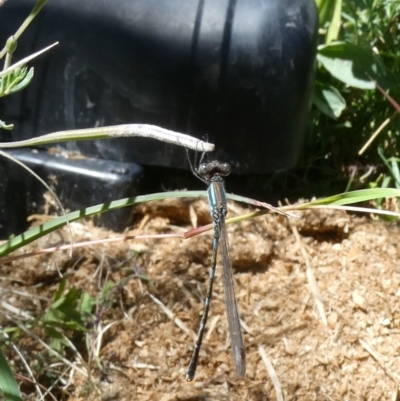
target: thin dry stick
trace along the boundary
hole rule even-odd
[[[322,300],[319,291],[315,277],[314,270],[310,261],[309,256],[303,244],[297,229],[293,224],[289,221],[290,226],[298,244],[302,254],[304,260],[306,265],[306,273],[308,281],[318,310],[322,321],[325,326],[328,325],[326,316]]]
[[[393,394],[392,401],[400,401],[400,388],[399,383],[396,383],[395,387],[396,386]]]
[[[175,316],[176,315],[159,300],[155,297],[153,295],[149,294],[149,296],[153,301],[156,305],[158,305],[165,314],[183,331],[191,338],[195,341],[197,337],[196,333],[192,330],[187,327],[182,321],[182,320]]]
[[[102,342],[104,333],[109,330],[112,326],[119,322],[117,321],[113,321],[107,325],[103,328],[100,322],[99,327],[99,333],[95,339],[95,340],[92,347],[93,349],[93,354],[94,358],[99,359],[99,355],[101,350]]]
[[[2,71],[0,71],[0,77],[2,77],[10,73],[14,70],[25,65],[27,62],[31,60],[50,49],[59,43],[60,42],[55,42],[55,43],[31,55],[10,66]]]
[[[378,128],[368,140],[358,153],[358,155],[362,155],[365,151],[371,144],[376,138],[397,114],[397,110],[393,115],[385,120]]]
[[[367,343],[361,339],[359,339],[360,344],[364,347],[364,348],[378,363],[383,369],[388,376],[396,383],[397,387],[400,381],[400,377],[390,371],[388,367],[386,365],[381,356]]]
[[[64,375],[68,372],[70,368],[68,367],[66,367],[62,373],[58,375],[58,376],[51,385],[51,386],[47,388],[45,394],[44,392],[44,396],[45,398],[48,394],[49,395],[56,401],[57,401],[54,396],[53,397],[52,391],[56,386],[63,378]],[[57,364],[56,364],[53,364],[48,367],[50,369],[55,366],[57,366]],[[60,363],[58,363],[58,365],[63,365]],[[64,391],[66,388],[67,387],[64,387]]]
[[[177,234],[172,233],[168,234],[130,235],[120,237],[108,238],[97,240],[84,241],[72,244],[72,248],[75,249],[90,246],[101,244],[111,243],[118,242],[124,242],[135,239],[153,239],[176,238],[184,238],[184,234]],[[37,256],[44,254],[53,253],[57,251],[69,250],[71,247],[70,243],[67,245],[62,245],[54,247],[47,248],[25,253],[20,255],[11,256],[3,258],[0,258],[0,263],[9,263],[20,259],[24,259],[28,257]]]
[[[31,146],[35,146],[59,142],[70,141],[88,140],[93,139],[102,139],[122,137],[141,137],[154,139],[184,147],[198,151],[205,152],[214,151],[215,145],[198,139],[189,135],[162,128],[157,126],[144,124],[124,124],[122,125],[90,128],[84,129],[64,131],[59,131],[33,138],[27,140],[3,143],[0,143],[0,148],[11,148]]]
[[[313,204],[312,209],[319,209],[349,211],[361,212],[373,214],[384,215],[392,216],[396,217],[400,217],[400,213],[391,211],[389,210],[383,210],[360,207],[356,206],[340,205],[335,205],[329,204],[331,205],[314,205]]]
[[[241,319],[240,318],[240,322],[241,326],[245,332],[251,335],[253,335],[253,332],[251,328]]]
[[[275,370],[266,352],[262,346],[259,346],[259,353],[265,366],[268,373],[274,386],[276,394],[276,397],[278,401],[284,401],[284,399],[280,382]]]
[[[0,308],[12,313],[18,316],[18,317],[22,317],[28,320],[32,320],[34,319],[29,313],[25,312],[18,308],[4,301],[0,300]]]
[[[159,370],[160,368],[160,367],[155,365],[143,363],[139,363],[133,362],[131,366],[137,369],[142,369]],[[121,371],[125,374],[125,373],[122,369]],[[113,368],[115,369],[114,366]]]
[[[211,335],[215,328],[217,324],[220,319],[220,315],[216,315],[209,324],[208,326],[209,326],[208,330],[205,337],[206,341],[210,339]]]

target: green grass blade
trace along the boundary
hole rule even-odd
[[[14,237],[0,246],[0,257],[3,257],[16,250],[62,227],[67,224],[67,221],[71,223],[75,221],[108,211],[146,202],[160,200],[175,198],[206,197],[207,191],[177,191],[175,192],[166,192],[134,197],[126,198],[106,203],[100,204],[73,212],[63,216],[58,217],[37,227],[31,229],[21,234]],[[226,194],[229,199],[253,205],[257,204],[254,200],[231,194]]]
[[[4,257],[15,250],[67,224],[67,220],[73,222],[88,217],[108,211],[145,202],[175,198],[183,198],[207,196],[206,191],[179,191],[175,192],[167,192],[127,198],[97,205],[69,213],[65,216],[61,216],[16,236],[0,246],[0,257]],[[298,210],[307,209],[313,206],[324,205],[345,205],[388,197],[400,197],[400,190],[392,188],[373,188],[362,190],[354,191],[333,196],[298,205],[285,206],[277,209],[282,210]],[[227,194],[227,198],[252,205],[256,205],[258,202],[252,199],[232,194]]]
[[[0,348],[0,387],[6,400],[9,401],[21,401],[23,400],[17,384],[15,380],[12,372]]]
[[[299,205],[295,209],[306,209],[315,205],[347,205],[355,203],[368,201],[382,198],[391,197],[400,197],[400,190],[393,188],[369,188],[371,189],[366,189],[349,192],[340,194],[306,203]]]
[[[392,165],[393,167],[393,161],[391,165],[391,163],[392,159],[394,159],[397,163],[398,159],[396,158],[392,158],[387,159],[385,156],[381,147],[378,147],[378,154],[384,163],[394,179],[396,187],[398,188],[400,187],[400,183],[398,174],[395,173],[397,172],[393,170]]]
[[[342,0],[336,0],[335,3],[333,14],[328,30],[326,39],[326,43],[330,43],[330,42],[338,40],[339,34],[341,27],[342,23],[341,19],[342,7]]]
[[[67,218],[70,223],[78,220],[108,211],[118,209],[124,207],[151,201],[173,198],[195,197],[206,196],[206,191],[183,191],[181,192],[170,192],[126,198],[106,203],[100,204],[76,211],[70,213],[64,216],[61,216],[16,236],[0,246],[0,257],[3,257],[17,249],[62,227],[67,224]]]

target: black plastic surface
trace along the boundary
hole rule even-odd
[[[16,125],[12,138],[18,140],[59,130],[128,123],[150,123],[200,137],[207,135],[217,146],[216,158],[229,162],[234,173],[263,173],[288,169],[295,164],[301,150],[312,90],[317,28],[317,10],[312,0],[79,0],[50,0],[22,38],[17,51],[17,60],[58,40],[59,46],[32,63],[36,69],[33,84],[19,94],[2,99],[1,118]],[[144,164],[188,168],[184,149],[148,140],[122,139],[121,140],[86,142],[68,145],[70,149],[80,149],[84,154],[102,158]],[[34,3],[30,0],[11,0],[0,8],[0,41],[4,42],[19,26]]]
[[[64,207],[71,211],[78,210],[86,206],[90,206],[135,195],[134,191],[142,177],[143,171],[141,167],[136,164],[86,158],[66,158],[62,155],[58,154],[53,155],[43,151],[32,151],[24,149],[7,152],[15,158],[24,163],[53,187]],[[35,178],[15,163],[2,161],[0,165],[4,173],[5,178],[0,186],[0,238],[5,238],[12,233],[17,234],[24,231],[27,227],[27,217],[33,213],[37,213],[43,211],[45,187]],[[97,217],[96,222],[116,231],[122,231],[130,222],[131,208],[124,208],[102,214]],[[62,214],[58,208],[58,214]],[[51,205],[56,203],[52,200]]]

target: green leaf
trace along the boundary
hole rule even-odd
[[[115,287],[115,283],[111,280],[108,280],[105,284],[102,291],[102,295],[104,298],[107,297],[111,290]]]
[[[319,23],[321,27],[325,27],[326,24],[331,21],[334,14],[334,11],[336,7],[336,1],[338,0],[315,0],[319,13]]]
[[[22,90],[28,86],[32,80],[34,75],[34,69],[32,66],[27,73],[23,78],[21,82],[17,83],[18,80],[15,81],[9,91],[10,94],[15,93],[21,90]]]
[[[59,283],[56,293],[54,295],[53,300],[53,304],[54,306],[54,302],[60,299],[61,298],[64,291],[65,290],[66,282],[65,278],[62,278]]]
[[[94,304],[94,299],[86,292],[82,294],[80,305],[80,311],[84,319],[86,320],[87,317],[91,314]]]
[[[393,86],[397,83],[395,77],[388,72],[380,61],[379,57],[370,50],[350,43],[340,42],[333,43],[319,46],[318,50],[317,59],[333,76],[349,86],[362,89],[375,89],[375,84],[371,79],[375,80],[382,86],[387,88]]]
[[[86,330],[83,324],[87,315],[84,316],[81,311],[81,291],[73,287],[68,291],[66,295],[62,296],[62,294],[65,288],[65,279],[62,279],[55,295],[54,294],[53,303],[47,312],[43,315],[43,323],[46,329],[51,327],[55,328],[55,327],[77,331],[84,331]]]
[[[313,103],[317,106],[319,110],[331,118],[336,119],[340,116],[342,112],[346,107],[346,103],[345,99],[341,96],[340,92],[334,87],[330,85],[326,85],[322,83],[316,82],[314,89],[314,94]]]
[[[7,401],[22,401],[22,397],[17,384],[15,380],[12,372],[0,348],[0,389],[2,390],[4,397]]]
[[[2,128],[6,130],[12,130],[14,128],[14,124],[6,124],[4,121],[0,120],[0,128]]]
[[[47,335],[50,339],[50,347],[58,352],[61,352],[64,346],[68,346],[67,342],[64,338],[62,334],[58,332],[56,328],[49,326],[45,326],[45,331]]]
[[[60,312],[56,310],[52,309],[50,309],[44,314],[43,319],[43,324],[47,325],[50,324],[54,325],[55,324],[61,324],[62,320],[62,316]]]

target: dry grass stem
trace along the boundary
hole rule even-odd
[[[314,272],[314,269],[312,265],[308,254],[303,244],[296,227],[294,224],[290,223],[291,228],[304,260],[306,267],[306,273],[309,285],[315,301],[321,320],[326,327],[328,325],[323,303],[320,294]]]
[[[259,346],[258,349],[259,349],[259,353],[274,386],[277,400],[280,401],[284,401],[281,384],[274,368],[266,352],[262,346]]]
[[[361,339],[359,339],[360,344],[364,347],[364,348],[379,364],[386,373],[396,384],[396,385],[400,382],[400,378],[396,374],[392,373],[390,369],[387,366],[380,355],[366,342]]]
[[[193,340],[195,341],[197,337],[195,332],[187,327],[182,321],[182,320],[175,316],[176,315],[159,300],[155,297],[153,295],[149,294],[149,296],[153,301],[156,305],[158,305],[161,309],[168,317],[170,319],[185,333]]]

